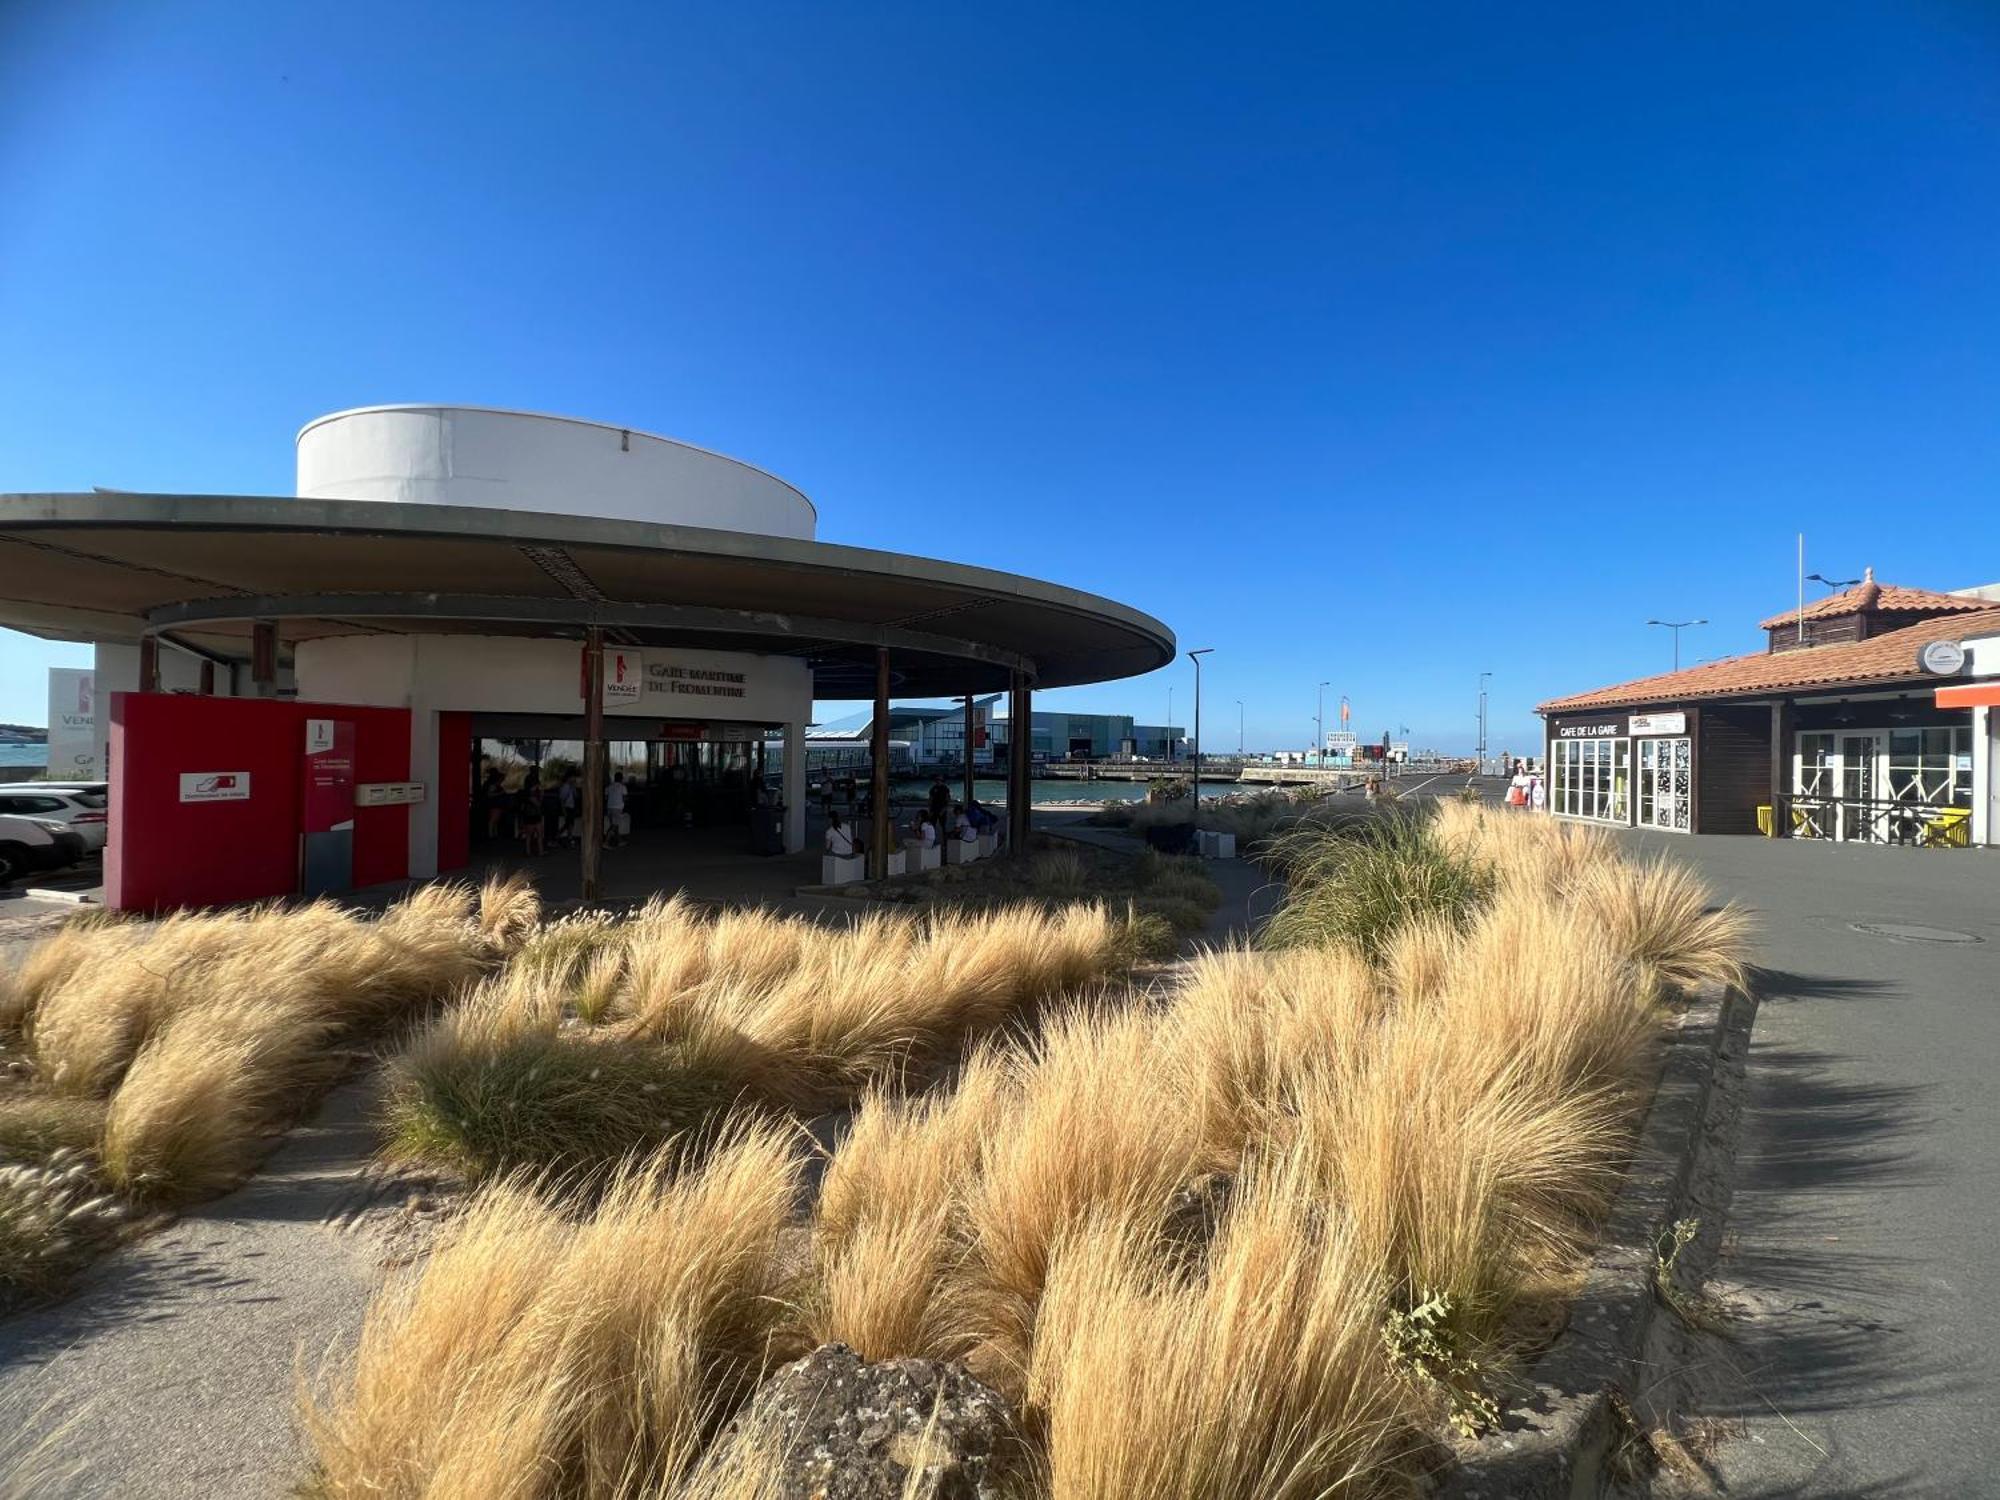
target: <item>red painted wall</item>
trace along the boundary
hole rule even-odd
[[[435,815],[437,822],[437,867],[440,872],[465,868],[470,862],[469,839],[473,782],[472,753],[472,714],[464,712],[441,712],[438,717],[438,762],[433,788]]]
[[[410,780],[408,709],[171,694],[113,693],[110,699],[110,840],[105,859],[106,904],[117,909],[153,910],[227,903],[293,894],[298,886],[305,720],[310,717],[346,719],[355,724],[357,781]],[[356,809],[354,836],[354,884],[358,886],[405,878],[408,868],[408,807]],[[251,796],[243,801],[184,803],[179,800],[182,772],[249,772]]]

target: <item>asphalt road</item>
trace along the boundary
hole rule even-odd
[[[1632,842],[1692,861],[1721,891],[1758,912],[1762,1000],[1753,1031],[1729,1225],[1719,1272],[1751,1314],[1731,1338],[1705,1340],[1702,1409],[1731,1432],[1712,1459],[1719,1489],[1732,1496],[2000,1496],[2000,1075],[2000,851],[1905,850],[1731,838],[1632,834]],[[1894,935],[1857,930],[1869,923],[1931,929]]]

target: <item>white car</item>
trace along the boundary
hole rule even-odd
[[[84,842],[76,832],[52,820],[0,813],[0,886],[33,872],[61,868],[78,863],[84,858]]]
[[[108,801],[102,792],[74,786],[15,783],[0,785],[0,816],[15,816],[57,823],[78,834],[88,852],[102,852],[108,839]]]

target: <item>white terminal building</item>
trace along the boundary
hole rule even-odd
[[[140,804],[166,786],[121,785],[117,693],[192,700],[124,712],[127,757],[153,757],[173,742],[210,734],[224,741],[166,755],[185,775],[230,770],[227,737],[245,732],[215,704],[242,699],[375,709],[407,713],[407,744],[391,754],[392,721],[361,713],[358,783],[387,766],[404,802],[360,805],[355,873],[426,876],[464,866],[478,829],[480,783],[502,746],[583,743],[595,725],[586,674],[601,668],[601,737],[637,792],[670,779],[678,796],[728,801],[776,787],[788,850],[805,841],[804,740],[814,700],[1005,693],[1025,711],[1032,689],[1110,680],[1154,670],[1174,658],[1172,632],[1138,609],[1059,585],[978,567],[820,541],[815,505],[794,486],[743,461],[618,425],[478,407],[394,404],[340,412],[311,421],[297,435],[296,495],[0,494],[0,624],[48,638],[94,642],[98,735],[111,761],[114,847],[174,834],[176,811],[158,826]],[[782,742],[782,767],[763,767],[766,744]],[[158,903],[150,886],[127,904]]]

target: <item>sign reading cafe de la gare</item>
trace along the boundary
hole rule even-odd
[[[1681,735],[1687,733],[1687,716],[1684,711],[1647,714],[1638,714],[1622,719],[1615,718],[1588,722],[1558,723],[1554,728],[1554,738],[1560,740],[1609,738],[1626,736]]]

